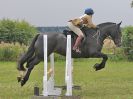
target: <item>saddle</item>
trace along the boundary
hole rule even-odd
[[[78,36],[72,31],[71,30],[64,30],[63,33],[67,37],[67,35],[71,35],[72,38],[74,38]],[[89,29],[89,32],[92,32],[90,30],[95,30],[87,27],[85,26],[81,28],[81,30],[83,33],[84,34],[84,38],[86,38],[87,35],[86,32],[88,32]],[[90,34],[90,33],[89,34]]]
[[[75,42],[77,37],[79,37],[72,31],[68,30],[64,30],[63,33],[67,38],[67,35],[71,35],[72,42],[73,40]],[[83,42],[84,40],[85,42],[85,36],[81,41],[81,45]]]
[[[77,37],[77,35],[72,31],[68,30],[64,30],[63,33],[67,38],[67,35],[71,35],[71,38]]]

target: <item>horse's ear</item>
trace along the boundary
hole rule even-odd
[[[119,23],[118,22],[119,27],[121,25],[122,21]]]

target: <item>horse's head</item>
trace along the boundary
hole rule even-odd
[[[121,45],[121,39],[122,33],[121,35],[121,30],[120,26],[122,22],[121,22],[117,24],[112,24],[114,25],[110,26],[109,34],[117,47],[120,47]]]

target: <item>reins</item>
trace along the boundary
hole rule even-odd
[[[99,44],[100,33],[101,34],[100,30],[98,29],[97,32],[92,37],[95,38],[97,40],[97,44]],[[97,36],[97,37],[96,36]],[[96,37],[96,38],[95,38]]]

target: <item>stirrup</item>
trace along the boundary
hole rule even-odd
[[[72,49],[77,53],[81,53],[81,49],[80,51],[79,47],[75,48],[77,49]]]
[[[78,47],[75,51],[78,53],[81,53],[81,51]]]
[[[72,50],[76,51],[77,47],[73,47]]]

